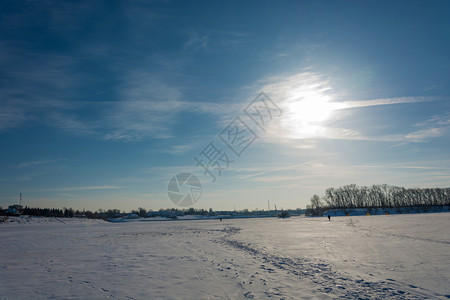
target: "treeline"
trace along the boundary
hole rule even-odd
[[[328,188],[322,197],[315,195],[311,198],[311,205],[307,206],[311,210],[316,210],[320,208],[337,209],[376,208],[392,208],[409,207],[432,206],[446,206],[450,205],[450,188],[408,188],[386,185],[388,184],[378,185],[374,185],[370,187],[352,184],[337,188]]]
[[[214,211],[211,207],[209,210],[192,208],[182,209],[175,208],[155,210],[150,209],[148,210],[140,207],[129,212],[121,211],[118,209],[110,209],[106,210],[102,209],[93,212],[88,210],[75,210],[71,208],[65,208],[60,209],[52,208],[30,208],[28,206],[19,210],[19,214],[22,215],[41,217],[73,218],[106,219],[125,216],[131,214],[135,214],[141,217],[166,216],[164,217],[189,215],[206,216],[228,215],[231,216],[266,216],[270,215],[277,216],[284,210],[276,210],[269,211],[256,209],[251,211],[247,209],[228,211]],[[294,209],[285,210],[284,209],[286,215],[300,215],[304,213],[304,209]],[[0,215],[6,215],[5,211],[0,206]]]
[[[86,211],[74,210],[71,208],[56,209],[54,208],[35,208],[25,207],[21,212],[21,214],[25,215],[43,217],[49,217],[70,218],[77,217],[84,218],[99,219],[106,218],[110,214],[116,213],[121,211],[115,210],[105,211],[101,210],[93,212],[88,210]]]
[[[122,212],[118,209],[110,209],[106,210],[100,209],[96,211],[84,210],[81,211],[70,208],[57,209],[53,208],[35,208],[25,207],[20,212],[20,214],[25,215],[41,217],[73,218],[75,217],[77,218],[100,219],[107,219],[121,214],[125,214],[125,212]],[[140,208],[137,210],[132,210],[133,213],[137,212],[141,214],[147,214],[147,210]]]
[[[127,213],[118,209],[107,209],[109,210],[100,209],[93,212],[89,210],[75,210],[71,208],[55,209],[57,208],[35,208],[25,207],[19,211],[21,215],[25,215],[41,217],[73,218],[74,217],[80,218],[99,219],[107,219],[112,217],[116,217],[120,215],[132,214],[136,214],[140,217],[147,217],[149,213],[154,212],[153,209],[147,210],[141,207],[138,208]],[[171,209],[160,209],[159,212],[164,212],[169,211],[174,213],[176,212],[181,215],[206,215],[211,214],[211,210],[209,211],[202,209],[196,209],[192,208],[186,209],[179,209],[173,208]],[[5,211],[0,206],[0,215],[6,215]],[[154,213],[159,213],[157,211]]]

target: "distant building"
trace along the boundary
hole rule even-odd
[[[126,219],[137,219],[140,217],[136,214],[132,213],[130,215],[129,213],[126,217]]]
[[[164,210],[160,211],[152,211],[148,212],[147,217],[160,217],[173,218],[184,215],[184,213],[183,211],[175,210]]]
[[[6,211],[5,209],[5,213],[8,215],[13,216],[17,216],[22,214],[23,212],[23,206],[18,204],[12,204],[14,205],[10,205]]]

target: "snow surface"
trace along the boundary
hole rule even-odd
[[[298,217],[286,219],[240,219],[192,221],[108,223],[99,221],[58,219],[29,219],[27,224],[16,222],[0,223],[1,254],[0,259],[0,299],[100,299],[107,298],[130,299],[295,299],[359,298],[364,299],[445,299],[450,297],[450,213],[434,214],[335,217],[311,218]]]

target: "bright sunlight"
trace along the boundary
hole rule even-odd
[[[345,104],[333,102],[330,92],[331,88],[326,85],[326,82],[321,81],[319,77],[309,74],[298,74],[289,78],[278,86],[278,92],[283,88],[284,100],[282,104],[283,112],[283,116],[280,122],[282,129],[289,138],[301,139],[306,138],[323,137],[327,136],[327,131],[326,122],[330,120],[336,110],[344,108]]]

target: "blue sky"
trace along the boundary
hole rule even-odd
[[[25,205],[44,207],[71,207],[77,209],[117,208],[127,210],[139,207],[155,209],[175,206],[167,196],[168,181],[177,173],[193,173],[203,184],[202,196],[193,207],[221,209],[266,208],[268,200],[279,208],[305,207],[313,194],[322,195],[326,188],[349,184],[368,185],[384,183],[408,187],[448,187],[450,180],[450,54],[450,1],[139,1],[2,1],[0,12],[0,207],[15,203],[22,192]],[[238,157],[218,137],[237,116],[258,136]],[[282,112],[260,129],[243,111],[262,91]],[[194,161],[211,142],[232,161],[220,174],[211,166],[216,182]]]

